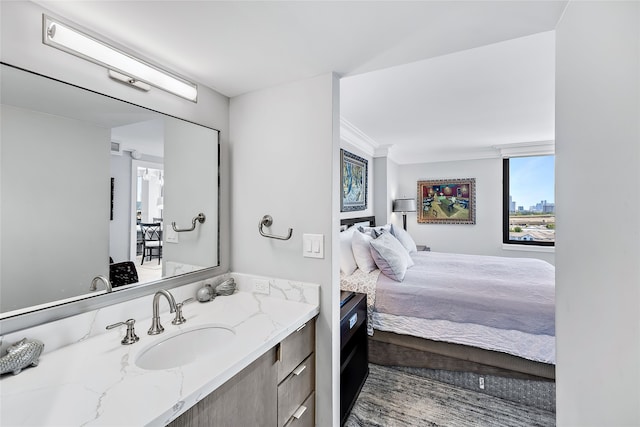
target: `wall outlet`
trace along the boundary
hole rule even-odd
[[[268,280],[260,279],[254,279],[254,292],[259,293],[265,294],[269,294],[270,292],[270,285]]]
[[[479,377],[479,388],[483,390],[485,389],[485,381],[484,377]]]

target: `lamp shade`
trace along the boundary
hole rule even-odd
[[[416,199],[397,199],[393,201],[393,206],[392,208],[393,212],[414,212],[417,210]]]

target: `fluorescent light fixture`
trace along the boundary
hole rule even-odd
[[[57,21],[47,15],[43,15],[43,43],[80,57],[115,71],[122,77],[111,75],[111,77],[120,80],[144,90],[146,90],[138,84],[145,83],[164,90],[194,102],[197,102],[197,89],[196,85],[133,57],[90,36]]]

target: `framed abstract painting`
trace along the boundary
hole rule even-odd
[[[363,158],[342,149],[341,150],[341,212],[345,212],[363,210],[367,209],[368,177],[368,161]]]

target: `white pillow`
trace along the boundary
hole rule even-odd
[[[352,251],[357,265],[364,273],[368,273],[376,269],[376,265],[371,254],[370,243],[373,239],[372,237],[354,229],[354,232],[352,240]]]
[[[342,273],[346,275],[350,275],[357,269],[357,265],[353,254],[352,245],[352,240],[355,229],[351,228],[347,230],[340,233],[340,268]]]
[[[399,241],[406,250],[410,253],[417,252],[416,244],[408,232],[403,229],[392,224],[391,227],[391,232]]]
[[[378,238],[374,239],[370,242],[372,256],[378,268],[388,277],[396,281],[401,282],[404,278],[408,267],[407,260],[409,256],[406,250],[398,240],[394,236],[389,233],[382,233]]]

